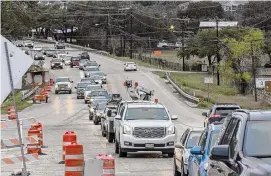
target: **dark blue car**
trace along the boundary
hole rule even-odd
[[[208,126],[202,133],[199,141],[198,146],[194,146],[190,151],[190,155],[188,161],[188,170],[189,176],[207,176],[206,172],[208,168],[208,162],[211,149],[214,145],[216,141],[219,134],[220,130],[222,127],[222,123],[216,123],[208,125]]]

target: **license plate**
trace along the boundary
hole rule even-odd
[[[145,147],[148,148],[154,148],[154,144],[145,144]]]

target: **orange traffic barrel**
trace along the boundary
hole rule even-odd
[[[63,138],[63,152],[62,159],[64,162],[65,158],[65,146],[69,145],[73,142],[77,142],[77,137],[75,133],[76,132],[70,131],[68,131],[64,133]]]
[[[39,142],[32,144],[27,144],[27,152],[28,154],[37,153],[41,153],[41,146]],[[28,136],[39,136],[40,132],[40,131],[36,129],[31,127],[28,131]]]
[[[65,176],[83,176],[84,165],[84,161],[83,146],[82,144],[77,144],[76,142],[72,142],[71,144],[66,146],[65,149]]]
[[[8,109],[8,114],[14,113],[15,111],[15,107],[13,106],[9,106]]]
[[[8,113],[8,119],[11,120],[12,120],[16,119],[16,115],[14,113],[10,113],[9,115]]]
[[[115,157],[114,159],[111,155],[103,154],[98,154],[100,155],[96,156],[96,159],[102,159],[102,168],[103,172],[102,176],[115,176]]]
[[[39,132],[38,139],[40,146],[43,146],[43,131],[42,124],[40,123],[36,123],[38,124],[33,124],[31,125],[31,129],[39,130],[40,134]]]

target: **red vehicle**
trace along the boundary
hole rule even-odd
[[[80,57],[71,57],[71,62],[69,63],[72,65],[70,65],[72,69],[74,66],[79,66]]]

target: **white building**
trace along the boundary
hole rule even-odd
[[[232,27],[236,27],[238,26],[238,22],[236,21],[222,21],[218,22],[218,28]],[[199,24],[200,29],[211,29],[216,28],[216,22],[214,21],[207,21],[205,22],[200,22],[200,26]]]

